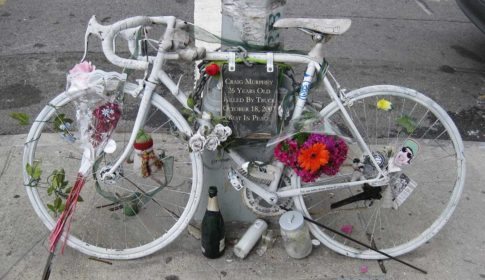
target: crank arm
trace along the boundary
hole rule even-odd
[[[247,188],[251,191],[255,193],[262,198],[267,202],[272,205],[275,205],[278,201],[278,197],[276,193],[270,192],[264,189],[257,184],[247,178],[237,170],[233,170],[240,175],[239,176],[239,180],[243,181],[242,182],[242,185]]]

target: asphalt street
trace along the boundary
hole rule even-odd
[[[207,261],[200,257],[198,250],[199,243],[186,234],[164,252],[141,260],[106,264],[93,261],[72,250],[67,250],[66,255],[61,257],[52,279],[260,279],[310,278],[320,279],[485,279],[483,206],[485,191],[483,187],[483,165],[485,133],[485,105],[479,103],[480,97],[485,98],[485,36],[466,18],[453,0],[301,0],[287,0],[285,17],[352,18],[352,25],[349,31],[332,39],[327,45],[327,57],[332,71],[342,86],[350,90],[374,84],[395,84],[415,89],[428,95],[444,107],[455,121],[467,143],[468,175],[464,195],[455,217],[431,243],[408,255],[407,260],[431,269],[432,273],[426,277],[391,262],[385,262],[389,273],[384,274],[379,264],[346,258],[319,246],[305,263],[288,260],[280,244],[264,258],[253,256],[245,261],[239,261],[230,255],[215,261]],[[46,231],[32,211],[21,185],[20,165],[24,135],[28,130],[9,117],[12,112],[24,112],[35,116],[49,100],[65,89],[66,71],[82,58],[85,27],[90,17],[95,14],[102,23],[109,24],[126,17],[138,15],[172,15],[189,21],[193,21],[194,3],[188,0],[97,1],[51,0],[0,0],[0,189],[4,189],[0,204],[0,279],[26,279],[39,278],[38,274],[44,265]],[[283,33],[286,49],[309,50],[311,41],[306,35],[295,30],[288,30]],[[104,59],[99,47],[93,44],[88,58],[102,70],[117,70]],[[170,72],[177,77],[191,69],[190,65],[172,64]],[[369,274],[359,274],[360,265],[369,265]],[[189,88],[193,85],[191,79],[183,79],[182,87]]]
[[[352,19],[353,23],[349,31],[343,35],[333,39],[327,44],[327,58],[339,82],[349,90],[373,84],[396,84],[416,89],[435,99],[454,117],[465,139],[483,141],[485,137],[483,110],[477,106],[477,98],[485,93],[485,36],[463,14],[453,0],[419,0],[399,1],[375,0],[362,2],[357,0],[333,1],[287,1],[286,17],[340,17]],[[140,15],[172,15],[189,21],[193,20],[193,3],[185,0],[169,1],[146,0],[142,1],[61,1],[57,0],[35,1],[29,0],[9,1],[4,0],[0,4],[0,104],[0,114],[7,117],[11,112],[22,111],[35,115],[45,103],[65,87],[65,72],[82,57],[85,24],[94,13],[102,23],[108,24],[129,16]],[[284,31],[286,49],[310,50],[309,37],[296,30]],[[0,134],[24,133],[27,128],[18,126],[14,121],[5,117],[0,120]],[[114,69],[103,58],[95,42],[88,57],[101,69]],[[172,72],[179,73],[187,68],[176,64]],[[184,86],[192,86],[191,81]]]

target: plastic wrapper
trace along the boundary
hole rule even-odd
[[[77,131],[75,137],[79,142],[82,149],[90,149],[93,153],[92,158],[100,154],[105,147],[122,114],[122,98],[124,81],[126,80],[126,74],[122,74],[114,72],[107,72],[99,70],[94,70],[90,72],[81,72],[69,74],[67,78],[67,88],[66,92],[73,97],[80,96],[75,99]],[[86,94],[81,94],[81,91],[86,91]]]
[[[276,136],[272,138],[267,142],[267,146],[272,146],[277,144],[294,136],[299,133],[309,133],[330,135],[334,135],[342,138],[347,141],[352,137],[337,126],[338,125],[331,120],[322,116],[318,111],[310,107],[307,107],[300,117],[290,120],[289,124]]]

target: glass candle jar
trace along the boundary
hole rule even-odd
[[[309,231],[307,226],[304,221],[303,215],[299,212],[295,211],[288,211],[280,217],[279,221],[282,239],[283,239],[283,243],[287,253],[290,257],[298,259],[304,258],[310,254],[312,250],[312,244]]]

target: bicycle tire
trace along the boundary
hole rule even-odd
[[[111,187],[97,179],[101,168],[111,163],[106,153],[101,162],[93,167],[93,176],[88,177],[81,193],[84,201],[78,202],[73,216],[67,245],[85,254],[99,258],[114,259],[134,259],[149,255],[165,247],[181,234],[195,213],[200,197],[202,186],[202,163],[200,155],[189,152],[186,141],[180,139],[175,133],[192,131],[190,126],[177,110],[166,100],[155,94],[153,94],[151,106],[144,129],[151,134],[155,143],[154,147],[163,145],[166,159],[173,155],[173,178],[170,184],[162,189],[148,201],[138,207],[134,215],[129,216],[122,209],[135,210],[135,206],[130,206],[119,209],[111,209],[107,205],[111,202],[96,191],[96,184],[103,184],[104,190],[114,194],[118,192],[136,192],[134,184],[146,190],[158,187],[160,182],[145,186],[149,180],[135,174],[127,162],[122,164],[121,174]],[[23,158],[23,177],[29,199],[35,211],[48,230],[52,230],[56,222],[55,215],[45,206],[53,198],[45,193],[47,188],[27,186],[31,179],[24,167],[28,164],[32,164],[49,153],[48,161],[40,163],[44,175],[50,174],[50,171],[62,167],[66,170],[66,175],[70,183],[74,182],[80,162],[76,155],[80,149],[78,143],[71,144],[59,137],[59,133],[51,128],[52,118],[62,113],[75,120],[75,108],[73,104],[83,93],[73,96],[64,92],[52,100],[40,113],[34,122],[27,137]],[[129,138],[138,104],[137,100],[132,100],[133,105],[123,104],[123,114],[113,135],[119,145],[119,141]],[[114,154],[124,151],[123,145]]]
[[[354,189],[347,188],[298,196],[294,198],[295,206],[307,216],[336,230],[349,234],[354,238],[377,248],[392,256],[398,256],[412,251],[425,243],[441,230],[452,214],[456,207],[463,189],[465,176],[464,147],[458,130],[446,111],[428,97],[416,91],[398,86],[381,85],[362,88],[349,92],[344,105],[372,152],[380,151],[385,146],[397,149],[406,139],[414,139],[419,145],[419,153],[412,160],[411,164],[402,167],[402,172],[418,184],[409,197],[396,210],[392,208],[382,208],[385,199],[364,200],[331,209],[330,205],[359,193]],[[309,222],[311,233],[325,245],[336,252],[350,257],[366,259],[385,259],[385,256],[342,238]],[[344,127],[343,118],[334,101],[322,110],[321,115]],[[335,182],[348,180],[351,176],[352,168],[346,172],[343,167],[340,173],[332,177],[322,177],[321,182]],[[392,103],[392,110],[387,111],[379,109],[376,104],[381,98]],[[352,155],[358,157],[359,150],[349,144],[348,162],[352,160]],[[301,182],[298,176],[293,177],[293,188],[305,188],[306,183]],[[409,124],[402,120],[408,117]],[[415,127],[406,127],[414,122]],[[366,114],[372,109],[372,114]]]

